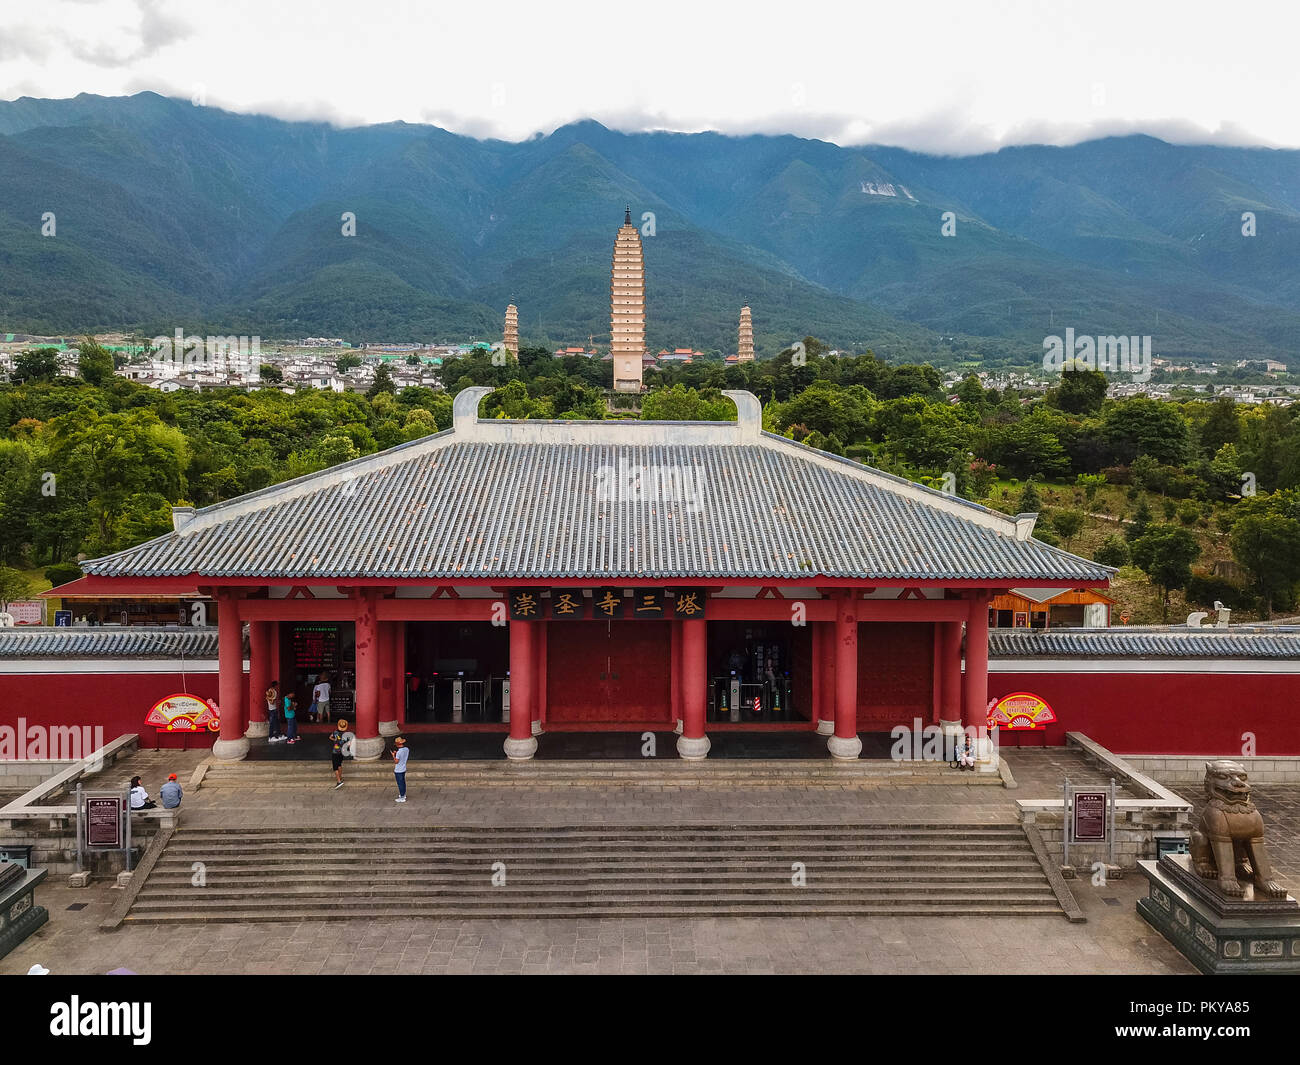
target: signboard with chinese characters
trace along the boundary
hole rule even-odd
[[[551,589],[550,604],[550,615],[553,619],[562,620],[575,620],[582,619],[585,615],[585,607],[582,589],[557,589]]]
[[[292,659],[295,670],[308,673],[339,670],[339,658],[340,630],[338,625],[324,624],[295,624],[292,629]]]
[[[707,596],[701,589],[677,588],[675,592],[675,596],[672,602],[672,617],[677,620],[688,620],[705,619]]]
[[[154,726],[159,732],[196,732],[205,728],[213,732],[220,731],[220,714],[217,703],[184,693],[168,696],[158,701],[148,712],[145,723]]]
[[[12,601],[8,603],[7,611],[12,617],[15,625],[43,625],[45,617],[45,603],[42,599],[33,601]]]
[[[595,590],[593,594],[593,616],[598,619],[606,620],[614,620],[623,618],[624,601],[621,588],[613,588],[603,587]]]
[[[540,590],[531,588],[513,589],[508,593],[509,615],[512,620],[529,621],[538,620],[543,617],[543,610]]]
[[[121,817],[122,799],[118,797],[96,796],[86,796],[85,801],[85,819],[86,845],[92,847],[121,848],[123,844]]]
[[[634,590],[632,601],[632,616],[641,619],[658,620],[666,617],[664,596],[662,590],[656,589],[639,588]]]
[[[1055,714],[1045,700],[1031,693],[1017,692],[1002,697],[991,703],[988,712],[988,722],[990,729],[995,726],[1015,730],[1030,730],[1043,729],[1048,725],[1056,722]]]
[[[1107,793],[1103,791],[1075,791],[1073,797],[1073,842],[1098,842],[1105,841],[1107,837],[1106,827]]]

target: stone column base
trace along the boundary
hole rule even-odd
[[[673,732],[678,735],[682,735],[684,730],[684,721],[680,718],[676,720]]]
[[[828,748],[833,758],[841,760],[857,760],[863,747],[861,740],[857,735],[846,739],[833,734],[828,740]]]
[[[381,720],[378,725],[378,732],[381,737],[390,737],[398,735],[401,731],[396,720],[386,721]]]
[[[268,737],[269,733],[269,722],[264,721],[250,721],[245,733],[245,738],[251,739]]]
[[[503,745],[507,758],[512,761],[526,761],[532,759],[538,747],[537,738],[516,739],[508,736]]]
[[[241,737],[235,740],[226,740],[218,739],[213,743],[212,754],[215,759],[223,761],[233,761],[245,759],[250,748],[249,740],[245,737]]]
[[[538,718],[531,721],[531,730],[534,737],[542,735],[543,733],[542,723]]]
[[[354,741],[354,760],[359,761],[371,761],[378,760],[383,753],[386,745],[382,737],[358,738]]]
[[[834,734],[834,723],[833,719],[818,719],[816,727],[816,732],[818,735],[829,736]]]
[[[679,756],[684,760],[704,760],[711,748],[711,742],[707,736],[696,738],[680,735],[677,741],[676,746]]]

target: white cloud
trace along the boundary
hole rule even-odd
[[[1027,142],[1072,143],[1092,136],[1139,131],[1175,140],[1300,146],[1300,68],[1290,55],[1298,18],[1289,9],[1263,0],[1135,4],[1128,0],[1002,0],[985,4],[923,0],[881,7],[817,0],[777,8],[663,0],[650,7],[612,8],[601,0],[570,0],[561,6],[511,0],[434,8],[418,0],[275,0],[234,0],[204,5],[176,0],[8,0],[0,16],[0,96],[11,98],[37,84],[41,95],[120,94],[145,88],[187,100],[202,84],[208,103],[237,111],[350,125],[398,120],[431,122],[465,134],[519,139],[589,115],[615,128],[715,129],[725,133],[788,132],[847,144],[888,143],[925,151],[967,153]]]

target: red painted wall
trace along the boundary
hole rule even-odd
[[[157,733],[155,728],[144,723],[148,711],[160,698],[185,691],[204,698],[217,699],[217,673],[192,674],[91,673],[0,674],[0,693],[4,694],[0,714],[5,723],[14,723],[21,715],[29,725],[54,726],[103,726],[105,743],[125,733],[138,733],[141,748],[166,748],[170,749],[210,747],[218,733],[178,734]]]
[[[669,700],[670,622],[657,621],[618,621],[610,625],[602,620],[548,623],[547,642],[547,721],[562,723],[589,721],[608,722],[671,723],[671,707]]]
[[[990,699],[1023,690],[1044,698],[1056,714],[1057,723],[1038,733],[1017,735],[1003,731],[999,741],[1004,745],[1063,746],[1066,731],[1079,731],[1119,754],[1242,754],[1242,733],[1253,732],[1257,755],[1300,755],[1300,674],[1161,673],[1157,674],[1091,674],[989,673]]]
[[[933,713],[934,625],[925,623],[893,624],[877,622],[859,623],[858,640],[858,727],[860,731],[888,731],[897,724],[911,727],[915,717],[929,724]]]

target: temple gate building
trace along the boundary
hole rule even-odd
[[[507,727],[505,751],[513,760],[531,758],[542,731],[676,729],[681,757],[703,758],[711,729],[816,730],[837,759],[859,757],[859,735],[922,718],[953,730],[987,721],[990,601],[1006,589],[1106,587],[1109,569],[1032,539],[1034,515],[1008,516],[762,431],[760,402],[747,392],[727,392],[739,410],[736,423],[479,420],[478,405],[490,388],[469,388],[455,397],[453,429],[200,510],[176,508],[173,532],[85,565],[87,588],[142,594],[197,589],[218,603],[220,758],[240,758],[266,727],[261,693],[275,677],[286,687],[309,685],[321,670],[333,673],[339,707],[355,724],[358,758],[378,757],[384,737],[412,724],[432,728]],[[247,625],[248,673],[244,671],[243,626]]]

